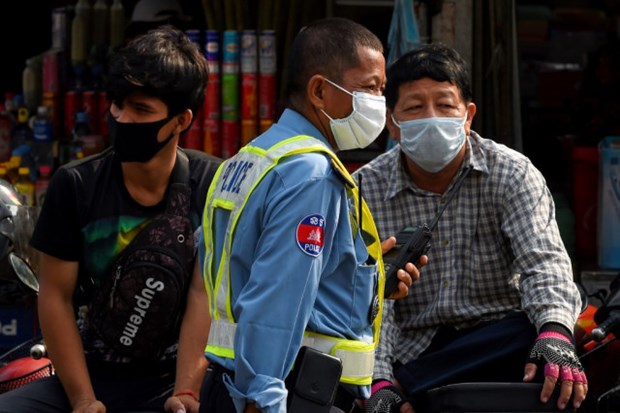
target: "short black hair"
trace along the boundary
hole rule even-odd
[[[189,108],[195,115],[203,106],[208,75],[207,61],[197,46],[184,32],[170,25],[162,25],[132,39],[111,57],[106,78],[106,93],[109,101],[121,105],[125,98],[134,92],[141,92],[160,99],[168,106],[168,116],[174,116]]]
[[[334,17],[317,20],[303,27],[294,39],[289,51],[285,89],[285,95],[290,99],[296,96],[303,96],[308,81],[314,74],[321,74],[336,82],[340,82],[344,71],[360,65],[358,53],[359,47],[367,47],[383,53],[383,45],[378,37],[368,29],[360,24],[345,18]]]
[[[422,45],[408,52],[389,65],[386,74],[387,80],[384,92],[387,107],[393,109],[399,97],[399,88],[401,84],[410,82],[425,78],[429,78],[439,82],[449,82],[457,87],[463,100],[468,103],[472,101],[472,92],[467,63],[456,50],[442,43],[431,43]]]

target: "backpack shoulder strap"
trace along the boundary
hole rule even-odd
[[[181,148],[177,148],[177,162],[174,167],[171,177],[171,181],[166,208],[167,214],[189,217],[191,200],[191,188],[189,184],[190,176],[189,163],[189,159],[186,153]]]
[[[189,185],[190,172],[189,167],[189,158],[185,151],[178,147],[177,148],[177,160],[172,173],[171,178],[172,183],[183,183]]]

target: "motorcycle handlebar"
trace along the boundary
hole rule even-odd
[[[44,344],[39,343],[32,346],[30,350],[30,354],[33,359],[38,360],[42,358],[47,356],[47,350]]]
[[[620,325],[620,309],[612,309],[608,314],[605,320],[592,330],[591,335],[594,340],[598,342],[602,341],[602,340],[618,326]]]

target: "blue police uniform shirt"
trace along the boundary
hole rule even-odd
[[[222,358],[207,352],[209,359],[235,372],[234,380],[225,380],[239,412],[248,400],[253,400],[266,412],[286,412],[286,391],[283,380],[291,370],[305,329],[337,337],[372,342],[373,334],[368,315],[377,279],[376,265],[366,265],[368,253],[361,236],[352,237],[352,226],[356,234],[358,226],[351,222],[354,203],[347,196],[344,182],[332,166],[329,157],[320,153],[308,153],[288,157],[275,166],[263,179],[251,195],[239,219],[232,244],[230,263],[233,314],[238,325],[234,344],[235,360]],[[299,135],[309,135],[329,144],[317,129],[299,113],[288,108],[271,128],[253,141],[252,145],[267,148],[282,140]],[[215,243],[215,261],[219,263],[228,215],[223,211],[216,211],[214,237]],[[310,248],[298,239],[299,230],[322,227],[323,239]],[[370,386],[347,386],[355,397],[369,398]],[[201,236],[199,259],[204,260],[204,240]]]

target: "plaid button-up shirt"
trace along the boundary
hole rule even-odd
[[[537,328],[548,322],[557,322],[572,330],[579,313],[581,300],[573,278],[572,265],[561,238],[555,218],[555,208],[552,196],[540,171],[521,153],[472,132],[468,139],[468,147],[461,171],[470,164],[473,168],[444,212],[432,234],[431,248],[428,253],[429,263],[421,269],[421,278],[410,287],[408,298],[396,301],[386,300],[380,344],[376,354],[375,378],[392,378],[392,362],[406,363],[416,358],[430,343],[438,328],[447,325],[459,328],[472,326],[482,321],[499,319],[515,309],[523,309]],[[394,235],[404,227],[429,224],[454,188],[457,177],[443,195],[419,189],[408,176],[401,148],[397,145],[361,168],[354,175],[357,181],[362,173],[362,191],[376,222],[381,239]]]

